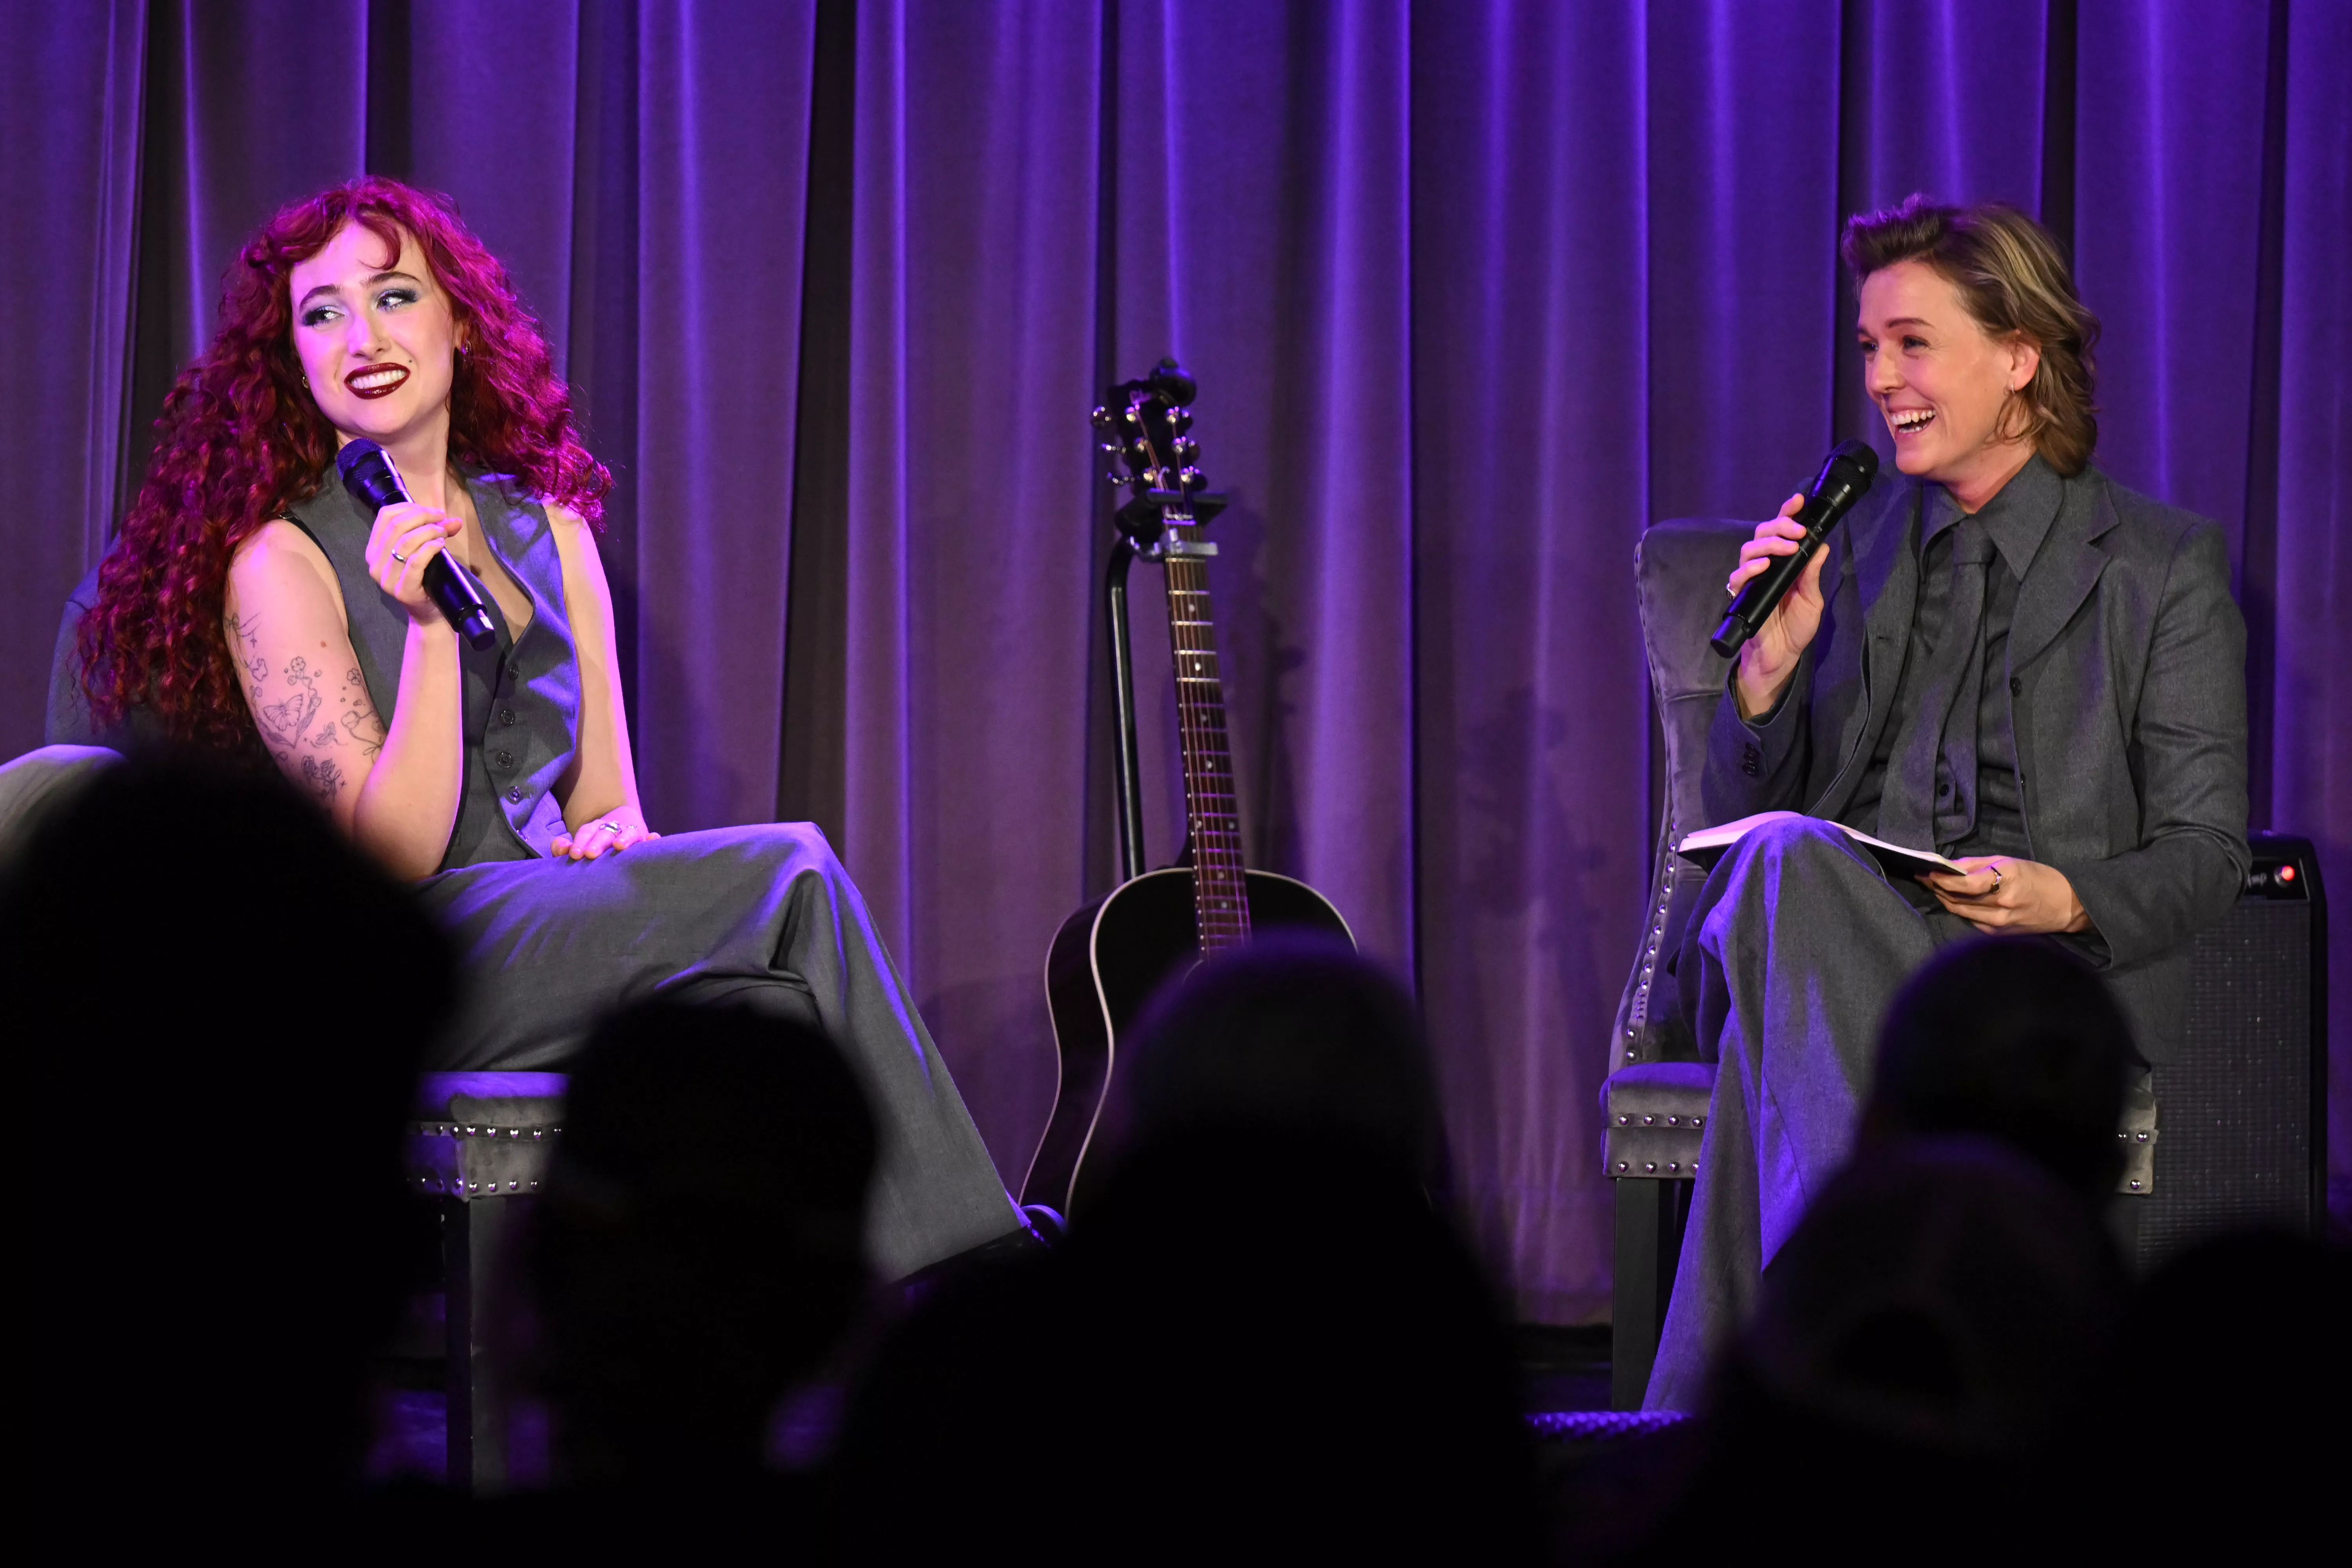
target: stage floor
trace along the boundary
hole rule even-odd
[[[1521,1384],[1521,1405],[1539,1442],[1557,1444],[1613,1436],[1580,1422],[1543,1418],[1608,1411],[1611,1382],[1610,1335],[1607,1325],[1569,1328],[1522,1324],[1513,1331]],[[438,1361],[404,1357],[385,1362],[380,1373],[374,1407],[376,1428],[368,1466],[372,1479],[442,1480],[446,1474],[446,1405]],[[781,1468],[800,1468],[817,1463],[826,1451],[839,1411],[842,1390],[835,1384],[816,1384],[799,1392],[780,1411],[771,1436],[771,1456]],[[509,1456],[514,1477],[525,1484],[547,1472],[544,1422],[526,1405],[514,1413]]]

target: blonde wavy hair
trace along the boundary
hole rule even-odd
[[[2021,336],[2040,349],[2040,364],[2029,383],[2012,395],[1997,427],[2004,438],[2028,438],[2053,469],[2070,478],[2088,466],[2096,440],[2094,352],[2100,334],[2099,320],[2083,304],[2059,245],[2042,226],[2014,206],[1994,202],[1963,207],[1939,205],[1916,193],[1894,208],[1851,217],[1844,227],[1840,251],[1857,285],[1872,273],[1906,260],[1920,260],[1953,285],[1969,314],[1993,337]]]

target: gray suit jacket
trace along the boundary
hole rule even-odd
[[[2230,594],[2226,545],[2219,525],[2125,489],[2091,468],[2071,479],[2052,531],[2021,582],[2008,646],[2008,680],[2018,753],[2018,783],[2032,857],[2064,872],[2097,929],[2087,948],[2110,979],[2149,1060],[2167,1060],[2179,1038],[2188,994],[2188,939],[2232,908],[2249,868],[2243,620]],[[1822,628],[1805,654],[1788,701],[1759,733],[1742,722],[1728,689],[1713,721],[1702,792],[1712,822],[1781,808],[1834,820],[1849,803],[1886,721],[1919,588],[1913,481],[1891,476],[1831,538]]]

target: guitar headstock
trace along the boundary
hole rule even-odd
[[[1206,480],[1199,467],[1200,447],[1189,433],[1194,422],[1189,405],[1197,393],[1196,382],[1169,357],[1145,377],[1114,386],[1106,404],[1092,412],[1101,450],[1120,465],[1105,477],[1128,489],[1129,497],[1118,512],[1121,528],[1139,540],[1156,538],[1165,523],[1199,523],[1222,508],[1222,499],[1206,495]]]

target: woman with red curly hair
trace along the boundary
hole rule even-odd
[[[443,1064],[471,1069],[555,1068],[614,1006],[656,994],[774,1011],[823,1027],[851,1056],[887,1129],[869,1243],[877,1265],[896,1275],[1014,1231],[1019,1218],[855,888],[814,826],[763,825],[661,837],[647,827],[639,801],[614,652],[613,607],[593,529],[610,476],[581,446],[546,343],[498,263],[443,200],[371,176],[286,207],[245,248],[229,283],[218,337],[171,391],[149,474],[79,631],[91,714],[102,724],[138,711],[177,743],[267,756],[360,844],[418,890],[470,955],[473,999]],[[468,647],[424,589],[426,566],[440,556],[478,584],[498,632],[494,647]],[[334,479],[335,453],[358,437],[381,445],[410,497],[372,515]]]

